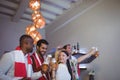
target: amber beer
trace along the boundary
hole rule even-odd
[[[96,51],[95,55],[94,53],[95,57],[97,57],[99,56],[99,51]]]
[[[44,62],[42,65],[42,71],[46,73],[49,69],[49,67],[48,63]]]
[[[97,47],[93,47],[91,48],[96,50],[96,51],[94,55],[96,57],[100,56],[99,55],[99,52]]]
[[[47,57],[44,62],[42,66],[43,73],[44,72],[50,71],[49,70],[49,66],[50,60],[52,56],[51,55],[47,55]]]
[[[53,58],[51,62],[52,74],[51,78],[52,76],[52,80],[56,80],[56,72],[57,64],[55,58]]]

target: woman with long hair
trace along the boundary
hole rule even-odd
[[[64,50],[60,51],[60,53],[58,55],[58,67],[56,71],[56,80],[73,80],[72,73],[72,71],[69,60],[68,57],[69,59],[69,54],[65,51]]]

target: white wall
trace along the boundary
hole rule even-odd
[[[25,34],[25,30],[26,26],[30,24],[31,23],[21,22],[22,21],[17,22],[13,22],[8,18],[0,18],[0,55],[5,51],[10,51],[15,49],[15,47],[19,45],[19,39],[21,35]],[[45,30],[43,29],[39,30],[41,29],[37,29],[43,37],[44,39],[45,37]]]
[[[50,43],[50,48],[54,47],[68,43],[75,44],[73,43],[79,42],[81,47],[85,48],[83,47],[89,48],[93,46],[97,46],[99,48],[100,52],[100,56],[93,62],[89,65],[89,68],[91,68],[95,69],[96,74],[95,75],[95,80],[120,80],[120,75],[119,77],[120,71],[120,58],[119,60],[120,54],[120,16],[120,0],[104,0],[91,9],[87,11],[83,14],[81,15],[71,22],[67,24],[62,28],[55,32],[51,34],[48,33],[51,32],[49,29],[45,29],[47,30],[47,39]]]

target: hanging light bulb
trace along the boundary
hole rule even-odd
[[[42,17],[38,19],[37,20],[35,23],[35,27],[37,28],[41,28],[42,29],[45,25],[45,19]]]
[[[28,34],[29,36],[30,32],[31,32],[36,30],[35,25],[31,24],[32,25],[28,25],[26,28],[26,34]]]
[[[38,40],[42,39],[42,35],[41,37],[40,32],[34,39],[34,44],[36,44]]]
[[[36,44],[38,40],[42,39],[42,37],[38,31],[37,32],[36,28],[43,28],[45,25],[45,19],[41,16],[43,15],[39,12],[40,6],[40,0],[30,0],[29,5],[29,6],[34,12],[32,15],[33,24],[30,25],[26,27],[26,33],[32,37],[34,41],[34,44]]]
[[[36,44],[36,42],[42,38],[42,37],[38,31],[36,29],[35,31],[31,31],[29,35],[34,39],[34,44]]]
[[[34,11],[34,13],[32,15],[32,19],[35,23],[37,20],[38,19],[43,16],[42,15],[39,11]]]
[[[40,0],[30,0],[29,5],[30,8],[35,11],[36,10],[40,9]]]
[[[32,15],[32,20],[34,21],[36,29],[37,28],[43,28],[45,25],[45,20],[42,15],[39,11],[34,11],[34,13]]]

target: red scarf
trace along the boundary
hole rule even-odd
[[[20,46],[18,46],[14,49],[17,50],[21,50]]]
[[[40,69],[41,67],[44,61],[44,60],[43,56],[41,59],[37,54],[38,53],[33,53],[31,57],[31,58],[33,62],[32,65],[33,63],[33,71],[36,72],[40,71],[39,67]],[[41,76],[38,80],[47,80],[45,76],[43,76],[45,75]]]
[[[38,53],[33,53],[32,57],[31,55],[32,58],[35,63],[36,68],[42,67],[41,66],[44,61],[44,59],[39,57],[37,54]]]
[[[28,72],[27,71],[25,63],[25,57],[21,50],[19,52],[18,50],[15,54],[15,58],[14,69],[14,76],[17,77],[27,77],[27,73],[30,73]],[[31,66],[31,61],[29,53],[27,57],[28,62],[27,60],[29,66],[30,64]]]
[[[77,64],[77,68],[78,76],[80,76],[80,71],[79,64]]]

